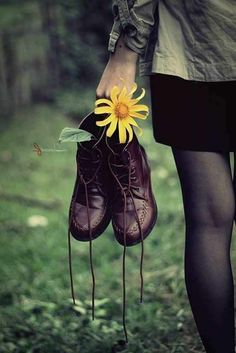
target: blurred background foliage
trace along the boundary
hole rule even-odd
[[[110,0],[48,0],[32,1],[0,0],[0,125],[1,129],[0,150],[0,353],[105,353],[109,352],[144,353],[199,353],[204,351],[196,329],[185,290],[183,267],[184,237],[184,219],[180,186],[170,147],[154,142],[150,117],[143,125],[144,134],[140,140],[147,152],[152,172],[152,183],[159,210],[157,225],[145,241],[144,260],[144,304],[139,304],[140,275],[139,271],[140,245],[127,249],[127,328],[130,342],[128,347],[123,346],[122,315],[122,248],[115,240],[111,226],[93,242],[93,258],[96,277],[95,306],[95,321],[91,320],[91,281],[88,244],[72,240],[73,264],[77,306],[72,306],[68,266],[67,232],[68,211],[76,174],[75,154],[76,144],[64,144],[65,152],[57,153],[43,153],[40,158],[32,150],[35,141],[43,148],[53,148],[62,128],[66,126],[73,127],[94,108],[95,91],[109,55],[107,48],[109,36],[113,20]],[[137,77],[138,87],[148,87],[146,78]],[[232,260],[235,265],[235,241],[233,236]],[[148,88],[145,102],[150,105]]]
[[[65,0],[15,1],[0,1],[0,99],[2,110],[1,116],[5,115],[9,117],[20,107],[41,101],[56,102],[60,105],[61,101],[64,101],[65,110],[69,109],[68,113],[75,114],[78,110],[78,90],[86,96],[94,96],[94,91],[105,62],[108,57],[107,47],[109,30],[111,29],[112,21],[110,1],[106,0],[101,2],[80,0]],[[89,107],[83,104],[84,114]],[[100,18],[99,13],[103,15]]]

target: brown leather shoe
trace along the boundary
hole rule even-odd
[[[96,126],[95,123],[97,116],[92,112],[81,121],[79,128],[86,130],[93,134],[97,138],[89,141],[77,143],[77,152],[76,156],[77,168],[77,175],[71,201],[69,212],[69,218],[70,222],[69,227],[70,231],[74,238],[80,241],[90,241],[90,235],[92,240],[102,234],[107,227],[111,219],[110,210],[108,206],[107,173],[107,167],[104,166],[107,156],[106,152],[107,148],[103,140],[104,129]]]
[[[108,146],[110,150],[108,157],[108,165],[113,177],[113,181],[110,192],[111,201],[112,223],[117,241],[122,245],[132,246],[140,242],[148,236],[153,228],[156,222],[158,210],[152,190],[151,183],[151,173],[146,154],[144,149],[139,143],[135,133],[130,143],[122,144],[113,142],[106,140]]]

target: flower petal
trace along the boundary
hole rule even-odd
[[[95,102],[95,106],[103,103],[108,105],[112,107],[113,105],[113,104],[109,99],[103,98],[99,98],[101,99],[97,99]]]
[[[128,92],[128,96],[132,96],[135,91],[137,90],[137,86],[136,82],[134,82],[132,87],[129,93]]]
[[[137,127],[138,125],[136,121],[131,117],[129,116],[126,120],[127,123],[131,125],[133,125]]]
[[[145,89],[143,87],[142,89],[142,93],[137,98],[133,99],[130,101],[131,105],[134,105],[135,104],[144,97],[145,93]]]
[[[129,142],[132,140],[133,136],[133,130],[131,126],[129,125],[128,121],[124,119],[123,122],[123,124],[127,130],[129,135]]]
[[[128,109],[130,110],[128,111],[144,111],[149,112],[149,110],[148,106],[144,105],[134,105]]]
[[[129,112],[129,114],[131,117],[135,117],[141,119],[146,119],[148,115],[147,114],[145,115],[141,114],[137,112]]]
[[[139,127],[136,121],[131,117],[130,117],[126,119],[126,123],[130,123],[128,124],[133,125],[139,130],[139,135],[140,137],[143,133],[143,130]]]
[[[122,122],[123,121],[119,119],[118,123],[119,133],[119,142],[121,143],[125,143],[126,141],[126,129]]]
[[[115,117],[114,114],[111,114],[110,116],[105,119],[101,121],[96,121],[96,125],[102,127],[100,126],[104,126],[110,123],[114,118]]]
[[[117,126],[118,119],[116,117],[114,118],[113,119],[108,129],[107,130],[106,135],[109,137],[111,137],[113,134]]]
[[[113,109],[111,107],[107,106],[102,106],[104,107],[98,107],[94,109],[94,113],[97,114],[112,113],[113,113]]]
[[[114,86],[111,91],[110,98],[111,96],[111,102],[112,100],[113,104],[116,104],[117,102],[117,96],[120,91],[120,88],[118,86]]]
[[[121,91],[121,92],[118,97],[118,100],[119,102],[123,100],[127,93],[127,90],[126,86],[124,86]]]

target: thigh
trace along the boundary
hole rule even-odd
[[[216,226],[224,226],[224,224],[231,222],[234,217],[235,207],[235,200],[232,177],[230,163],[230,159],[229,152],[218,152],[196,151],[192,151],[177,149],[172,147],[172,150],[178,173],[180,181],[182,192],[186,222],[194,222]]]

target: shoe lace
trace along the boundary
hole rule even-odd
[[[95,278],[93,266],[92,253],[92,242],[91,225],[89,211],[88,186],[94,181],[97,185],[101,185],[101,183],[96,177],[100,168],[102,164],[102,159],[99,158],[92,160],[87,156],[80,156],[80,162],[78,166],[78,171],[81,180],[84,186],[85,191],[86,203],[86,207],[88,220],[89,234],[89,248],[90,266],[92,278],[92,320],[94,320],[95,314],[95,304],[94,306],[95,298]],[[71,206],[71,214],[69,218],[68,231],[68,255],[70,280],[71,292],[72,297],[74,306],[76,304],[75,300],[75,296],[73,280],[72,263],[71,241],[70,232],[72,222],[72,218],[75,205],[75,201],[78,195],[79,182],[73,192],[74,196]]]
[[[126,327],[126,322],[125,318],[126,314],[126,291],[125,278],[125,274],[126,242],[126,216],[125,218],[127,207],[127,198],[130,194],[133,204],[136,218],[138,225],[141,238],[141,246],[140,273],[141,286],[140,291],[140,303],[144,302],[143,301],[143,267],[144,247],[143,234],[133,196],[132,189],[139,189],[139,187],[130,183],[136,179],[135,175],[134,177],[135,168],[132,164],[131,157],[129,151],[127,151],[128,155],[128,163],[111,163],[112,152],[108,158],[108,165],[111,172],[113,176],[117,182],[122,192],[124,199],[123,217],[124,225],[124,243],[122,263],[123,302],[122,308],[123,326],[124,333],[125,335],[126,343],[128,343],[128,339]],[[118,172],[122,168],[125,172],[122,174]],[[119,169],[115,172],[113,169],[114,167]]]
[[[102,184],[96,176],[101,163],[101,159],[99,154],[96,154],[96,159],[91,159],[91,156],[81,155],[79,156],[78,163],[78,172],[80,176],[82,181],[84,180],[85,181],[87,185],[89,185],[93,182],[97,184],[98,185],[102,185]]]
[[[131,188],[133,189],[137,189],[138,191],[139,187],[136,185],[131,183],[136,180],[135,172],[135,168],[130,162],[129,164],[121,163],[120,164],[112,163],[111,165],[118,171],[116,172],[115,173],[116,177],[118,177],[123,189],[130,192]],[[121,170],[123,170],[123,174],[121,174]]]

